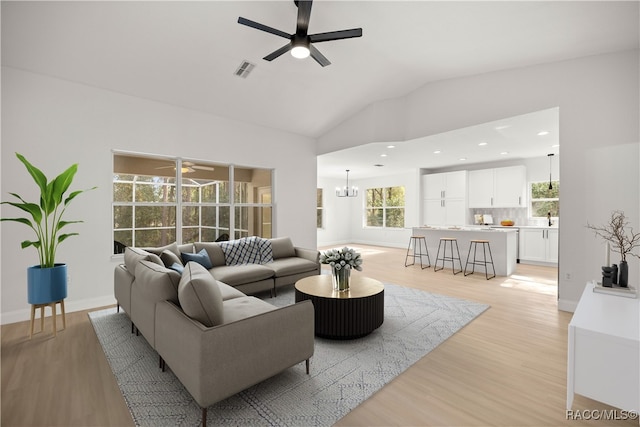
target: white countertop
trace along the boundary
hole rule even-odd
[[[512,227],[496,228],[492,228],[488,226],[481,226],[479,225],[475,226],[469,225],[467,226],[456,227],[438,226],[426,226],[414,227],[419,229],[428,230],[435,230],[458,231],[470,231],[493,232],[497,232],[499,233],[504,232],[508,232],[517,231]]]

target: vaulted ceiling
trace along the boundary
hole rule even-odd
[[[638,1],[522,1],[472,2],[445,1],[314,1],[308,32],[314,33],[362,27],[363,37],[316,44],[317,48],[333,63],[323,68],[310,58],[300,60],[286,54],[269,63],[261,58],[286,43],[283,38],[238,24],[236,19],[241,16],[290,33],[295,29],[297,9],[292,0],[273,1],[77,2],[2,2],[2,65],[47,75],[122,93],[316,138],[373,102],[402,96],[430,82],[464,76],[638,47]],[[234,73],[244,59],[256,65],[247,78],[237,77]]]

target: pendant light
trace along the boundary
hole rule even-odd
[[[339,197],[356,197],[358,194],[358,188],[354,186],[350,187],[349,186],[349,171],[351,170],[346,170],[347,177],[346,178],[346,183],[345,187],[341,188],[336,188],[336,196]]]
[[[552,167],[551,162],[552,164],[552,158],[554,155],[555,154],[552,153],[548,154],[550,167],[549,170],[549,185],[548,189],[551,190],[553,189],[552,181],[552,177],[551,170],[552,172]]]

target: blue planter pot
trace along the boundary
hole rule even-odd
[[[62,300],[67,297],[67,264],[57,264],[52,268],[42,268],[38,265],[34,266],[28,268],[28,304],[45,304],[56,301]]]

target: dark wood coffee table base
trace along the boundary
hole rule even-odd
[[[295,301],[298,302],[309,299],[313,302],[315,314],[315,334],[320,337],[335,339],[352,339],[366,336],[381,325],[384,320],[384,288],[381,283],[369,278],[361,278],[368,282],[364,285],[361,280],[352,276],[351,291],[340,293],[331,291],[331,277],[327,275],[321,275],[303,279],[303,281],[309,279],[316,282],[313,287],[309,287],[310,282],[306,282],[306,286],[298,286],[299,281],[295,287]],[[324,291],[324,287],[328,287],[329,291]],[[371,282],[375,282],[373,287]]]

